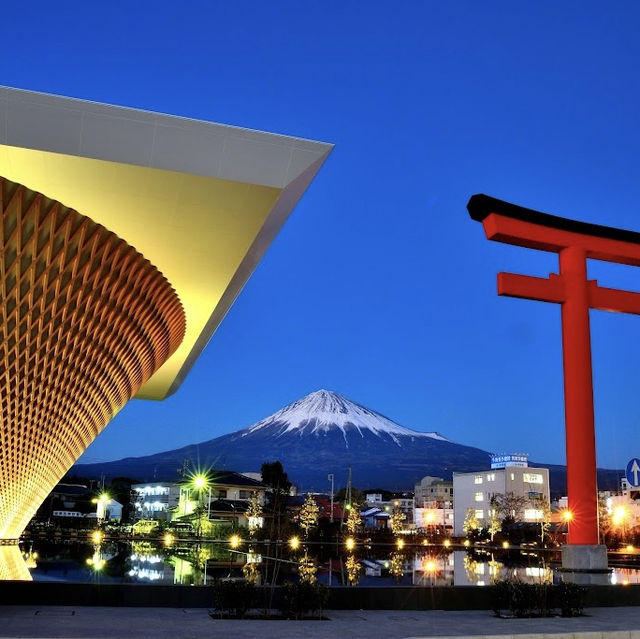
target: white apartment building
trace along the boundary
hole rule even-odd
[[[180,501],[181,491],[180,485],[174,482],[155,482],[144,484],[134,484],[131,488],[136,494],[136,519],[146,519],[171,520],[171,512],[177,508]]]
[[[528,467],[526,457],[522,455],[503,455],[492,457],[492,469],[467,473],[453,473],[454,511],[454,536],[464,536],[463,525],[468,510],[472,509],[482,526],[488,526],[490,514],[491,500],[494,495],[505,495],[509,493],[530,500],[524,507],[522,521],[536,523],[543,517],[536,500],[544,497],[549,503],[549,469]]]

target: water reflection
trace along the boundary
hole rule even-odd
[[[336,587],[413,585],[419,587],[452,586],[485,586],[504,579],[533,583],[549,583],[559,579],[552,569],[559,565],[559,553],[538,554],[511,549],[466,548],[440,545],[416,546],[369,546],[361,544],[342,554],[336,544],[318,545],[300,544],[295,549],[288,543],[266,544],[238,539],[235,544],[225,541],[206,543],[165,538],[153,541],[127,542],[116,540],[88,538],[84,541],[75,539],[53,541],[40,539],[21,546],[0,546],[0,579],[27,579],[55,581],[196,585],[211,584],[215,578],[245,579],[255,584],[281,583],[287,580],[317,581]],[[632,568],[614,568],[609,575],[609,583],[621,585],[640,583],[640,571]]]

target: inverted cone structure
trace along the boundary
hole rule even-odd
[[[31,576],[21,550],[18,545],[0,545],[0,580],[29,581],[33,578]]]
[[[180,300],[165,277],[129,244],[89,218],[19,184],[0,177],[0,539],[17,539],[46,496],[109,421],[178,347],[185,333],[185,318]]]

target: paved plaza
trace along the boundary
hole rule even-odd
[[[144,639],[295,639],[417,639],[421,637],[505,637],[559,639],[564,636],[573,639],[640,639],[640,607],[588,608],[585,616],[576,618],[497,619],[488,611],[326,611],[327,621],[275,621],[211,619],[208,609],[83,607],[0,606],[0,638],[115,639],[134,637]]]

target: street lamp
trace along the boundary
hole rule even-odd
[[[619,528],[621,536],[623,542],[626,541],[626,523],[630,516],[630,512],[626,506],[618,506],[614,508],[611,519],[612,524],[617,528]]]
[[[202,491],[204,488],[208,488],[208,496],[207,517],[208,521],[210,519],[211,497],[211,483],[207,475],[203,474],[198,474],[193,476],[192,483],[195,489],[198,490],[199,496],[199,501],[202,502]]]
[[[111,499],[110,495],[106,492],[102,492],[97,498],[92,499],[92,503],[96,504],[96,516],[99,522],[106,518],[106,506],[110,503]]]
[[[291,537],[289,541],[289,545],[292,550],[296,550],[298,549],[300,545],[300,541],[298,537],[294,536],[292,537]]]

